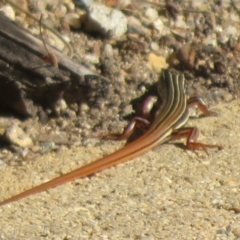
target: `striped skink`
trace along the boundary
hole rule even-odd
[[[145,119],[136,117],[122,135],[109,135],[105,138],[114,138],[121,139],[128,138],[135,126],[137,126],[136,122],[146,125],[145,127],[146,131],[141,137],[109,155],[99,159],[87,165],[35,187],[3,201],[0,204],[0,206],[16,201],[26,197],[46,190],[76,179],[86,177],[105,169],[130,160],[167,141],[183,138],[187,139],[186,147],[190,149],[202,149],[207,153],[206,149],[214,147],[221,148],[220,146],[212,145],[208,145],[196,142],[198,136],[198,132],[197,128],[185,128],[179,129],[188,121],[189,115],[188,107],[192,105],[198,105],[199,109],[206,115],[211,114],[204,103],[199,97],[193,97],[188,100],[185,94],[185,79],[183,74],[177,74],[166,70],[162,73],[157,85],[159,96],[162,100],[162,103],[155,113],[152,123]],[[147,103],[145,106],[145,112],[149,111],[153,103]]]

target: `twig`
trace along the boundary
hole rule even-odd
[[[45,41],[43,37],[42,30],[42,14],[41,14],[39,22],[40,31],[40,35],[42,39],[43,44],[47,52],[47,56],[45,56],[46,60],[49,61],[50,59],[51,64],[56,67],[58,68],[58,60],[55,54],[49,52],[49,51],[45,42]]]

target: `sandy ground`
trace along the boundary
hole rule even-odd
[[[102,172],[92,177],[78,180],[37,195],[29,197],[18,202],[0,208],[0,238],[5,240],[12,239],[52,239],[56,240],[83,239],[240,239],[240,149],[239,145],[240,133],[240,121],[239,117],[240,101],[238,100],[227,104],[221,104],[211,109],[220,112],[217,117],[190,119],[189,126],[197,126],[200,130],[200,141],[205,143],[218,144],[224,146],[223,151],[209,150],[209,157],[202,152],[185,151],[173,144],[166,144],[157,148],[134,160]],[[68,172],[113,151],[122,144],[115,142],[105,142],[98,147],[90,149],[80,148],[74,148],[46,155],[41,158],[20,167],[12,166],[0,166],[0,200],[4,199],[40,183],[53,178],[64,172]]]

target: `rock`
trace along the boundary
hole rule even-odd
[[[97,4],[93,4],[89,9],[88,13],[84,22],[84,27],[86,31],[93,32],[105,35],[109,33],[110,33],[111,38],[115,39],[119,39],[126,33],[127,29],[127,20],[125,16],[122,12],[117,9],[113,9],[103,5]]]
[[[158,56],[152,53],[151,52],[148,56],[148,60],[149,64],[153,71],[157,72],[155,73],[160,73],[163,68],[167,68],[168,66],[167,62],[166,64],[166,59],[163,57]]]
[[[103,51],[105,56],[110,58],[113,57],[113,53],[114,55],[113,50],[113,49],[111,45],[107,43],[107,44],[104,45]]]
[[[67,13],[67,7],[65,5],[61,4],[57,5],[57,6],[54,10],[55,17],[56,16],[59,18],[64,17]]]
[[[150,47],[153,51],[157,52],[159,50],[159,46],[158,43],[154,42],[152,42],[150,43]]]
[[[99,64],[99,57],[95,54],[88,53],[90,54],[85,54],[84,57],[84,61],[86,61],[88,63],[95,64]]]
[[[146,17],[151,21],[149,22],[151,22],[155,21],[158,17],[158,13],[156,9],[149,7],[151,8],[147,8],[145,12]]]
[[[153,22],[153,27],[160,33],[162,33],[165,26],[164,25],[164,24],[160,18],[159,18]]]
[[[31,138],[16,124],[11,124],[6,130],[4,136],[5,139],[11,143],[12,143],[23,148],[32,146],[33,144],[33,142]]]
[[[66,14],[62,20],[63,23],[64,21],[64,23],[69,25],[71,27],[75,29],[79,29],[81,26],[81,16],[80,18],[79,14],[75,13],[69,13],[67,14]]]
[[[11,6],[9,5],[7,5],[3,7],[2,11],[4,14],[6,16],[13,21],[15,21],[15,12]]]

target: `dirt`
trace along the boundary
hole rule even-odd
[[[160,55],[167,59],[173,51],[173,55],[168,59],[170,67],[186,75],[187,95],[198,94],[204,97],[211,110],[218,112],[217,116],[205,118],[192,117],[187,125],[198,127],[200,131],[199,142],[224,146],[222,150],[210,149],[208,155],[201,151],[187,151],[178,144],[170,143],[164,144],[133,160],[104,171],[93,176],[75,181],[27,198],[0,208],[0,239],[8,240],[53,239],[135,239],[240,239],[240,150],[239,146],[240,128],[239,112],[240,108],[239,91],[239,35],[237,30],[235,36],[224,35],[230,27],[239,30],[238,6],[234,2],[221,5],[221,0],[207,4],[207,11],[191,12],[183,11],[184,20],[190,25],[185,29],[176,26],[174,18],[180,13],[166,14],[166,7],[156,9],[159,16],[169,29],[167,36],[161,36],[146,19],[133,9],[125,12],[128,17],[132,15],[142,21],[138,30],[144,28],[150,35],[142,35],[141,31],[128,32],[126,40],[118,42],[86,33],[80,29],[64,33],[69,38],[74,49],[74,59],[100,75],[104,76],[107,81],[85,78],[86,82],[96,85],[99,93],[92,92],[92,102],[70,103],[63,96],[54,106],[44,107],[38,104],[40,114],[21,122],[15,115],[0,119],[1,146],[0,159],[0,201],[75,169],[110,153],[123,146],[124,143],[101,140],[92,136],[111,131],[120,132],[129,120],[141,111],[141,104],[160,76],[149,67],[149,52],[153,52],[156,60]],[[39,5],[32,0],[28,10],[39,17],[42,12],[52,24],[54,29],[58,29],[60,18],[55,17],[55,9],[72,3],[70,1],[63,1],[48,0]],[[26,148],[11,144],[3,145],[2,139],[5,129],[9,124],[21,128],[33,141],[33,146]],[[16,21],[37,34],[40,24],[18,14]],[[85,55],[98,57],[99,63],[87,62]],[[187,10],[191,5],[189,1],[183,1],[182,8]],[[107,47],[112,49],[112,56],[107,56]],[[51,39],[44,30],[46,41],[51,43]],[[172,1],[178,6],[182,1]],[[35,4],[43,7],[34,9]],[[102,97],[94,99],[95,94]],[[229,37],[227,42],[222,41]],[[153,50],[154,43],[157,48]]]
[[[240,101],[236,100],[226,104],[221,104],[211,109],[218,112],[218,117],[196,118],[190,120],[189,126],[197,126],[200,130],[200,141],[205,143],[218,144],[224,147],[222,151],[214,150],[209,150],[209,156],[200,151],[194,152],[185,150],[172,143],[165,144],[129,162],[104,171],[91,177],[78,180],[8,205],[0,208],[0,239],[143,239],[238,239],[240,235],[239,229],[240,223],[240,194],[240,156],[239,141],[240,133],[239,129],[240,123],[239,117]],[[111,152],[120,147],[120,143],[106,141],[94,148],[74,147],[70,149],[62,149],[55,153],[49,153],[18,168],[5,165],[0,168],[0,174],[5,177],[1,181],[0,200],[4,199],[47,180],[51,179],[63,173],[68,172]]]

